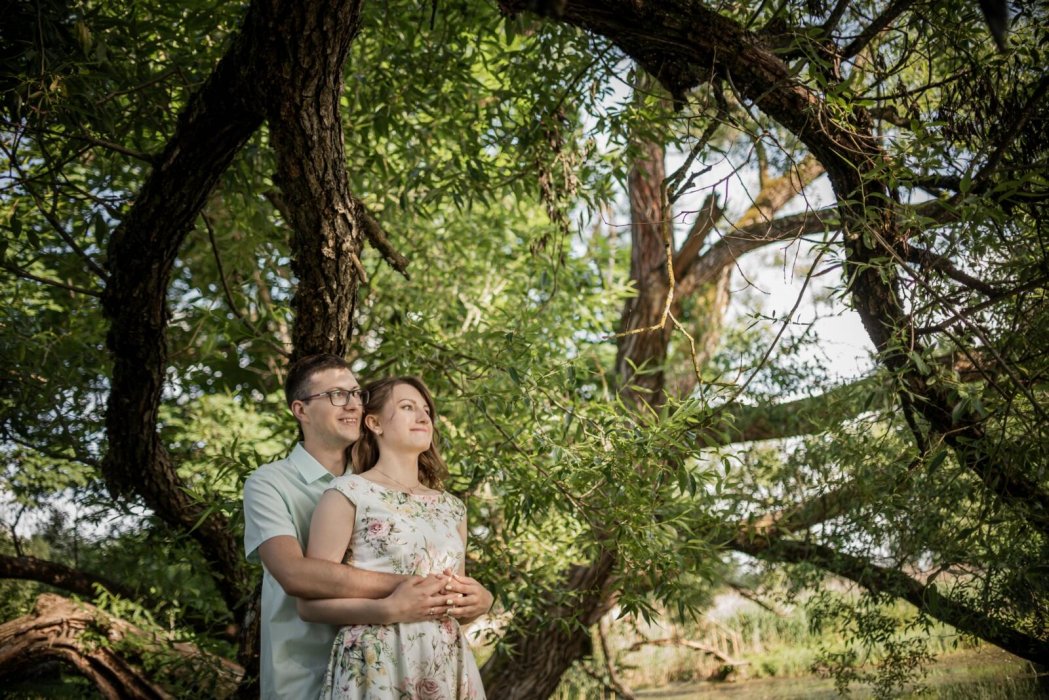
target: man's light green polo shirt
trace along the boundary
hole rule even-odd
[[[261,695],[262,699],[312,700],[319,697],[331,649],[337,631],[336,627],[305,622],[298,617],[295,597],[288,596],[269,572],[264,571],[261,606],[261,652],[260,657]],[[272,537],[286,535],[297,538],[305,553],[312,514],[319,499],[333,477],[300,443],[287,458],[262,466],[249,476],[244,486],[245,552],[249,561],[259,561],[258,547]]]

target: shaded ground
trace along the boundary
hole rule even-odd
[[[956,653],[943,658],[929,668],[924,683],[926,692],[906,694],[904,698],[949,698],[959,700],[1034,700],[1049,697],[1049,693],[1038,687],[1033,669],[1029,664],[994,647]],[[636,691],[637,697],[670,700],[728,699],[733,698],[780,700],[832,700],[840,697],[835,690],[833,680],[812,676],[793,678],[766,678],[723,683],[698,682]],[[869,687],[852,685],[849,698],[870,698],[871,694]]]

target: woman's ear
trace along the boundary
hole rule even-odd
[[[364,422],[365,426],[378,435],[381,435],[381,429],[377,417],[373,414],[369,414],[364,417]]]

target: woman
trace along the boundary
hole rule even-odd
[[[311,525],[307,556],[337,561],[350,561],[355,567],[412,576],[445,576],[461,591],[463,585],[484,589],[475,581],[465,576],[466,512],[462,501],[440,489],[447,470],[436,447],[433,399],[422,381],[411,376],[380,380],[364,388],[365,412],[360,440],[352,448],[353,473],[334,479],[318,504]],[[414,622],[396,618],[390,601],[395,594],[386,599],[299,600],[299,615],[310,621],[343,624],[332,649],[322,698],[402,698],[475,700],[485,698],[476,663],[454,616],[457,592],[447,598],[448,607],[428,608],[429,620]]]

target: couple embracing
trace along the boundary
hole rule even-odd
[[[477,665],[459,627],[489,610],[493,597],[479,582],[465,575],[466,511],[462,501],[441,489],[447,471],[437,448],[434,401],[424,383],[413,377],[383,379],[362,388],[342,357],[317,354],[297,361],[289,370],[285,384],[286,400],[300,427],[302,439],[287,458],[258,468],[244,483],[245,548],[248,559],[263,562],[260,674],[262,697],[310,700],[314,698],[462,700],[484,698]]]

